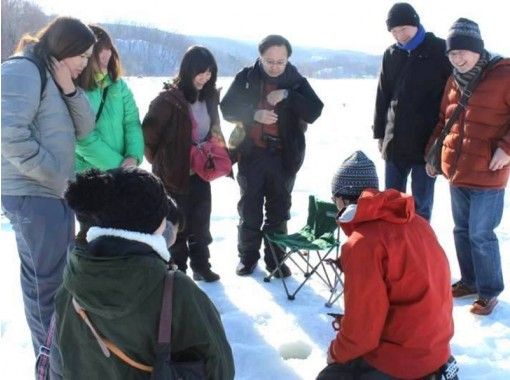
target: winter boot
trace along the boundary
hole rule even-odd
[[[196,281],[214,282],[219,280],[220,276],[214,272],[208,267],[204,267],[206,268],[193,269],[193,279]]]
[[[463,297],[477,294],[477,291],[472,289],[465,284],[461,281],[458,281],[452,285],[452,296],[455,298],[459,298]]]
[[[491,314],[498,302],[497,298],[495,297],[491,297],[493,298],[478,298],[473,304],[471,310],[470,308],[471,313],[479,315],[487,315]]]
[[[251,264],[245,264],[242,261],[237,265],[236,270],[236,274],[240,276],[247,276],[252,274],[255,269],[257,265],[257,262],[255,262]]]

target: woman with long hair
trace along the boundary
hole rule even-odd
[[[25,36],[20,40],[17,59],[9,59],[2,64],[1,73],[2,90],[1,143],[2,186],[1,195],[2,209],[11,222],[16,237],[18,253],[21,261],[21,284],[27,321],[31,332],[34,351],[38,356],[43,353],[54,308],[54,295],[61,283],[68,247],[74,241],[74,215],[62,196],[69,180],[74,179],[74,161],[75,139],[81,139],[94,128],[94,116],[84,93],[74,82],[86,66],[91,55],[95,37],[91,30],[77,18],[57,17],[35,36]]]
[[[95,114],[96,125],[94,130],[76,143],[76,171],[81,172],[93,168],[104,170],[120,167],[138,166],[143,159],[143,138],[138,109],[131,91],[122,77],[122,68],[118,52],[107,32],[99,26],[89,25],[96,37],[97,41],[93,49],[90,63],[81,74],[78,79],[78,83],[85,91],[88,99]],[[85,244],[89,223],[84,218],[80,218],[80,229],[75,240],[79,244]]]
[[[79,78],[80,87],[84,89],[94,111],[96,115],[96,127],[94,131],[78,142],[76,146],[76,168],[78,172],[93,168],[104,170],[118,167],[137,166],[143,159],[143,138],[139,116],[138,109],[131,91],[122,77],[122,69],[119,55],[108,33],[99,26],[89,25],[98,40],[93,49],[90,65],[83,71]]]
[[[178,75],[171,84],[165,84],[164,90],[152,102],[142,124],[145,143],[145,156],[152,165],[153,172],[162,179],[167,189],[185,215],[185,225],[171,249],[172,259],[181,271],[185,272],[187,268],[187,261],[189,257],[194,279],[210,282],[219,280],[220,276],[211,270],[209,260],[210,255],[208,245],[213,241],[209,230],[211,209],[211,184],[199,177],[190,167],[190,152],[192,145],[205,141],[212,135],[225,142],[220,127],[218,107],[219,94],[216,88],[217,66],[214,57],[207,48],[199,46],[193,46],[184,54]]]

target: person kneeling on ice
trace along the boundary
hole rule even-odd
[[[450,285],[450,272],[446,256],[428,222],[416,213],[413,197],[391,189],[381,192],[377,190],[379,182],[374,164],[363,152],[357,151],[343,162],[333,178],[332,185],[333,200],[338,208],[337,222],[348,238],[342,247],[338,264],[345,276],[344,289],[345,315],[337,318],[338,333],[328,350],[328,366],[319,373],[317,380],[337,379],[420,379],[430,375],[448,372],[455,380],[456,364],[451,354],[449,342],[453,335],[452,300]],[[362,377],[353,377],[357,373]]]
[[[168,219],[172,231],[170,241],[174,241],[178,226],[177,208],[169,201],[162,182],[154,175],[136,167],[112,169],[104,173],[94,169],[77,175],[76,181],[70,184],[64,196],[79,218],[85,217],[92,223],[87,235],[88,244],[76,247],[70,255],[64,274],[64,281],[56,296],[56,336],[52,359],[59,358],[55,353],[60,353],[62,365],[61,374],[54,373],[52,378],[85,379],[149,379],[151,374],[135,367],[112,350],[108,358],[100,345],[107,339],[118,347],[127,357],[144,366],[154,366],[160,316],[165,280],[170,255],[163,234]],[[177,362],[203,360],[205,367],[206,379],[234,379],[234,366],[232,352],[226,337],[218,311],[207,296],[183,273],[175,271],[173,283],[171,341],[172,361]],[[84,310],[91,325],[85,322],[80,309]]]

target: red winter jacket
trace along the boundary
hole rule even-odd
[[[412,196],[403,194],[395,190],[379,191],[370,189],[361,193],[353,219],[349,220],[346,212],[340,216],[338,222],[348,238],[342,249],[339,264],[345,275],[345,315],[341,323],[341,329],[330,345],[330,353],[334,361],[343,363],[361,357],[377,369],[396,378],[407,379],[417,378],[433,372],[446,362],[450,355],[449,342],[453,335],[452,303],[450,283],[450,272],[446,256],[429,224],[421,217],[416,215]]]
[[[466,109],[453,124],[451,131],[445,138],[442,151],[442,169],[450,183],[457,186],[492,189],[505,188],[510,174],[510,166],[508,165],[502,169],[494,171],[489,170],[489,164],[495,151],[498,147],[504,150],[506,154],[510,154],[510,59],[503,59],[483,74],[482,78],[469,100]],[[447,121],[453,113],[461,96],[460,91],[454,80],[451,76],[447,83],[443,96],[439,121],[429,141],[429,146],[439,134]]]

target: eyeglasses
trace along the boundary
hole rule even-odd
[[[278,60],[276,61],[272,60],[262,59],[263,63],[268,66],[275,66],[282,67],[286,65],[287,64],[287,60]]]

